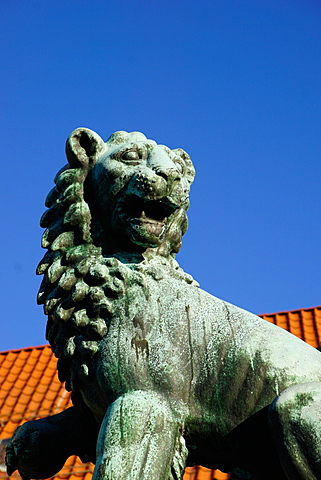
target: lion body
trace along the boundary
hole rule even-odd
[[[83,392],[86,403],[92,408],[94,403],[101,421],[111,403],[123,394],[139,390],[151,390],[165,395],[174,408],[176,404],[181,408],[185,417],[182,421],[189,430],[188,418],[199,426],[206,421],[210,426],[213,438],[222,438],[250,416],[268,405],[284,390],[294,384],[321,380],[321,356],[319,352],[287,332],[246,311],[214,297],[198,287],[171,276],[160,267],[155,275],[155,268],[147,277],[148,291],[137,285],[126,285],[126,297],[116,302],[114,314],[111,319],[108,332],[101,342],[95,358],[95,381],[98,391],[92,397],[92,383],[88,384],[88,398],[84,387]],[[105,396],[106,403],[102,405],[101,399]]]
[[[197,464],[232,472],[235,479],[270,479],[267,464],[272,465],[277,479],[321,479],[320,456],[321,433],[315,420],[312,436],[306,434],[306,427],[321,409],[321,357],[319,352],[290,334],[250,313],[216,298],[200,289],[192,277],[181,270],[175,259],[187,226],[188,194],[195,172],[189,156],[182,149],[170,150],[139,133],[115,132],[105,144],[95,132],[81,128],[73,132],[67,142],[68,165],[57,173],[55,187],[48,195],[41,225],[46,228],[42,244],[48,251],[38,266],[38,273],[45,275],[37,298],[48,316],[47,337],[58,360],[59,377],[71,391],[75,407],[60,417],[28,423],[16,433],[8,449],[8,472],[17,468],[25,478],[34,474],[43,479],[41,471],[55,473],[50,468],[40,469],[30,447],[27,456],[23,449],[28,443],[28,432],[34,431],[51,433],[54,448],[59,450],[59,461],[70,454],[71,446],[79,450],[79,438],[88,431],[87,449],[93,451],[97,441],[94,480],[179,480],[186,464]],[[67,447],[64,433],[56,425],[66,425],[68,433]],[[303,387],[308,393],[301,403]],[[81,450],[82,458],[91,458]]]

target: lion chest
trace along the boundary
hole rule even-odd
[[[124,297],[116,302],[108,333],[101,343],[97,355],[97,379],[102,388],[108,390],[113,398],[129,391],[143,389],[151,389],[168,393],[181,398],[186,397],[188,384],[192,381],[193,371],[191,363],[190,340],[191,335],[189,321],[188,291],[195,288],[178,282],[171,278],[156,281],[151,279],[147,290],[136,285],[128,285]]]
[[[175,400],[182,401],[190,406],[192,410],[197,411],[199,394],[203,381],[208,379],[206,364],[215,365],[219,355],[226,355],[232,338],[230,325],[226,318],[226,309],[223,302],[216,299],[200,289],[179,279],[165,276],[157,280],[150,277],[147,290],[134,283],[126,285],[126,295],[115,302],[115,306],[108,333],[100,343],[99,350],[95,356],[95,374],[101,393],[106,399],[106,405],[124,393],[135,390],[155,390]],[[219,354],[208,347],[215,341]],[[219,375],[215,378],[210,378],[213,388],[219,379]]]

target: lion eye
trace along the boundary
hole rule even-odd
[[[122,155],[122,159],[124,160],[131,161],[138,161],[140,160],[140,156],[138,152],[135,150],[130,150],[132,151],[127,151]]]
[[[179,173],[183,174],[184,172],[184,167],[182,163],[177,161],[176,160],[175,165]]]

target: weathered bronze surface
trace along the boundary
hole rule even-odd
[[[55,179],[56,186],[48,195],[41,225],[46,228],[41,245],[48,251],[38,266],[37,273],[45,275],[37,298],[48,316],[47,337],[58,360],[59,378],[72,393],[74,406],[58,415],[27,423],[17,430],[7,450],[7,462],[9,475],[17,468],[24,478],[44,478],[56,474],[71,453],[96,463],[94,480],[174,480],[182,478],[185,465],[200,464],[230,472],[235,479],[268,480],[271,468],[276,479],[321,479],[320,397],[321,357],[319,352],[290,334],[250,313],[216,298],[202,290],[190,275],[181,270],[175,259],[187,226],[188,194],[195,172],[188,153],[180,149],[172,150],[149,139],[140,133],[115,132],[106,143],[92,130],[78,128],[67,139],[67,165],[59,171]]]

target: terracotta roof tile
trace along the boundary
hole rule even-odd
[[[321,342],[321,306],[317,307],[286,312],[281,312],[270,314],[265,314],[261,315],[262,318],[287,330],[308,343],[314,347],[318,347]]]
[[[56,370],[56,361],[49,346],[45,345],[0,353],[0,439],[11,437],[16,427],[28,420],[58,413],[71,405],[70,392],[67,392],[59,381]],[[315,347],[319,346],[321,339],[321,306],[312,308],[287,312],[279,312],[272,314],[262,314],[262,318],[287,330]],[[93,464],[84,464],[76,457],[70,457],[59,474],[53,478],[68,480],[91,480]],[[230,478],[228,474],[215,470],[210,470],[199,466],[197,467],[188,467],[185,472],[184,480],[226,480]],[[8,479],[7,475],[0,469],[0,480]],[[14,473],[11,478],[20,480],[19,474]]]
[[[197,466],[195,467],[187,467],[185,471],[184,480],[226,480],[230,478],[229,474],[224,473],[219,470],[211,470],[201,466]]]

